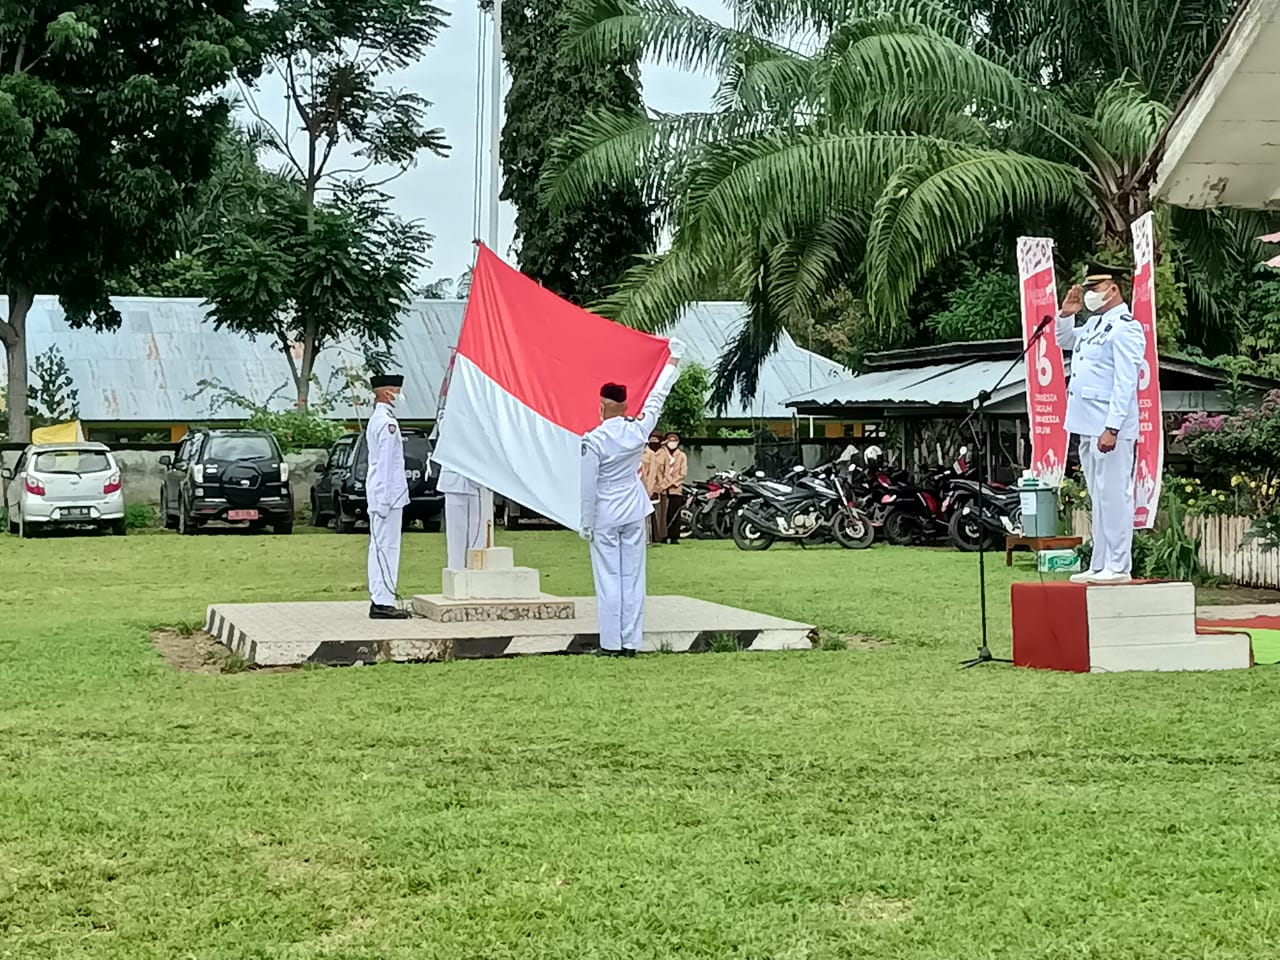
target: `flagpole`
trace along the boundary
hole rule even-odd
[[[499,198],[501,190],[501,174],[500,155],[503,88],[502,0],[493,0],[492,12],[493,18],[491,56],[491,87],[489,127],[489,210],[488,241],[489,249],[496,253],[500,252],[499,231]],[[481,516],[485,518],[485,547],[491,549],[494,545],[494,523],[493,492],[487,488],[482,488],[481,501]]]

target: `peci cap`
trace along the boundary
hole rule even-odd
[[[600,397],[605,400],[611,401],[617,403],[626,403],[627,399],[627,389],[625,385],[614,383],[605,383],[600,390]]]
[[[1130,272],[1127,268],[1119,267],[1092,261],[1086,264],[1085,273],[1082,283],[1087,287],[1104,282],[1113,282],[1118,283],[1128,281],[1130,277]]]
[[[404,383],[404,375],[379,375],[371,377],[370,382],[371,389],[376,389],[390,387],[402,388]]]

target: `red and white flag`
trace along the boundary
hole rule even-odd
[[[1135,321],[1141,323],[1146,337],[1146,351],[1138,382],[1139,430],[1134,482],[1135,507],[1134,528],[1151,529],[1155,523],[1160,497],[1164,452],[1164,436],[1159,377],[1155,299],[1153,214],[1147,213],[1131,224],[1134,254],[1133,301],[1131,305]]]
[[[579,527],[581,437],[599,424],[600,386],[609,381],[627,386],[629,414],[638,414],[670,356],[668,341],[613,323],[565,301],[501,261],[491,250],[480,246],[447,393],[447,407],[441,419],[434,459],[448,468],[573,530]]]
[[[1061,483],[1065,470],[1069,437],[1065,429],[1067,386],[1062,350],[1057,346],[1054,330],[1058,307],[1053,258],[1054,241],[1046,238],[1020,237],[1017,242],[1017,257],[1021,290],[1022,328],[1024,349],[1039,329],[1038,341],[1027,351],[1025,366],[1032,449],[1030,471],[1042,481],[1056,487]]]

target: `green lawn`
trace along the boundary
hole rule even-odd
[[[363,538],[323,535],[276,537],[154,535],[0,543],[0,958],[495,958],[938,958],[1215,958],[1273,958],[1280,940],[1280,756],[1270,741],[1280,714],[1280,672],[1265,669],[1218,675],[1062,676],[995,666],[960,672],[954,663],[976,646],[975,559],[948,551],[788,549],[745,555],[728,544],[687,544],[652,554],[651,591],[682,592],[819,623],[826,633],[891,640],[884,650],[648,657],[633,661],[555,658],[200,676],[170,670],[147,642],[153,626],[200,623],[207,601],[363,598]],[[567,533],[507,536],[555,593],[589,590],[585,548]],[[401,586],[433,589],[443,556],[440,536],[408,537]],[[1007,573],[1000,558],[992,568],[993,647],[1008,650]]]

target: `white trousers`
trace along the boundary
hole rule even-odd
[[[1120,439],[1113,450],[1104,454],[1097,449],[1098,437],[1082,437],[1080,438],[1079,455],[1087,489],[1092,501],[1092,530],[1093,550],[1090,567],[1095,572],[1105,570],[1122,573],[1131,573],[1134,511],[1134,492],[1133,488],[1136,447],[1136,441]]]
[[[462,570],[466,568],[466,558],[469,550],[483,549],[485,545],[485,523],[486,519],[482,495],[445,493],[445,526],[447,553],[447,569]]]
[[[385,518],[369,513],[370,532],[367,565],[370,598],[374,604],[382,606],[394,606],[396,602],[396,590],[400,556],[403,512],[403,508],[393,508]]]
[[[595,531],[590,544],[590,553],[595,587],[601,648],[607,650],[640,650],[643,636],[643,620],[646,589],[646,531],[648,518],[623,526]]]

